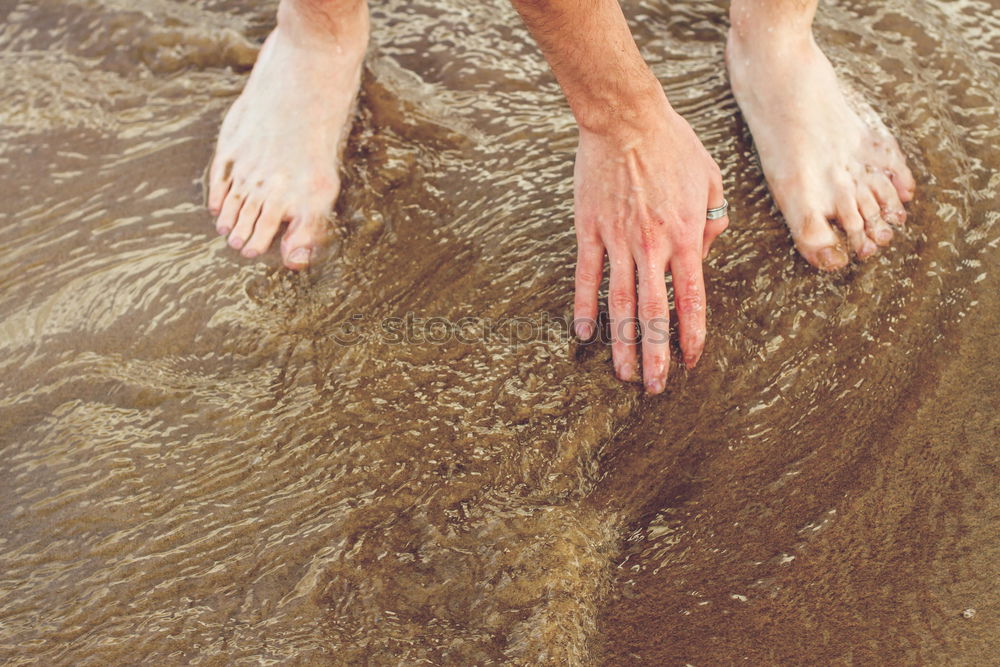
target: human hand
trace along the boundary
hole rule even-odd
[[[575,166],[575,222],[578,244],[574,322],[576,335],[585,340],[593,336],[605,253],[610,262],[609,311],[612,335],[612,355],[617,377],[625,381],[638,381],[636,315],[642,330],[642,378],[649,393],[658,394],[664,390],[669,364],[669,308],[664,273],[671,271],[680,330],[680,341],[685,365],[692,369],[702,354],[706,332],[706,298],[701,264],[713,241],[728,226],[728,216],[707,222],[706,210],[724,204],[720,170],[686,122],[675,112],[664,97],[654,105],[643,122],[593,131],[582,128]]]

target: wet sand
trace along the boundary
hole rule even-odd
[[[899,138],[919,183],[907,226],[890,251],[834,276],[819,275],[796,256],[767,189],[722,68],[726,19],[722,2],[625,3],[639,45],[669,94],[722,167],[734,215],[706,267],[710,330],[706,354],[692,373],[674,365],[666,394],[652,399],[612,379],[609,350],[556,336],[518,343],[500,334],[485,340],[395,343],[378,329],[385,317],[566,318],[571,312],[575,247],[571,222],[574,125],[552,75],[510,8],[503,2],[379,3],[331,251],[305,275],[288,273],[273,250],[262,261],[240,259],[214,234],[200,184],[217,129],[273,20],[273,3],[54,0],[1,3],[0,222],[0,658],[11,664],[732,664],[991,664],[1000,652],[1000,456],[1000,296],[1000,179],[1000,9],[995,2],[840,2],[821,6],[817,33],[843,78],[870,100]]]

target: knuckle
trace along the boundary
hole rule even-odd
[[[577,291],[574,300],[574,309],[576,313],[590,314],[596,310],[596,295],[594,294]]]
[[[690,315],[696,314],[704,309],[704,299],[699,292],[681,294],[676,297],[676,305],[679,312]]]
[[[638,252],[645,257],[650,257],[656,255],[662,247],[663,243],[661,238],[664,221],[656,219],[646,219],[639,222]]]
[[[598,285],[601,281],[602,275],[591,268],[578,265],[576,269],[576,279],[578,283],[584,286],[591,287]]]
[[[651,320],[657,318],[661,318],[665,316],[667,312],[666,305],[662,302],[650,300],[652,301],[643,301],[639,303],[638,308],[639,317],[644,320]]]
[[[631,290],[620,288],[614,288],[609,293],[609,307],[621,311],[631,310],[634,306],[635,301],[635,297]]]

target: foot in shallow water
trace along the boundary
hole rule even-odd
[[[284,2],[279,10],[278,25],[266,40],[244,90],[228,112],[222,124],[215,154],[209,173],[209,209],[216,217],[217,232],[228,237],[228,244],[249,259],[267,251],[283,222],[289,222],[281,243],[281,253],[286,267],[297,270],[307,267],[315,250],[326,240],[329,215],[339,192],[338,164],[360,82],[361,69],[368,38],[368,16],[364,3],[358,4],[356,15],[331,17],[303,15],[293,2]]]
[[[869,257],[891,242],[893,231],[889,224],[902,225],[907,217],[903,204],[913,198],[915,183],[898,144],[869,106],[852,99],[850,104],[831,65],[808,31],[783,36],[779,27],[755,32],[734,22],[727,45],[727,63],[734,95],[750,128],[771,191],[801,254],[813,265],[825,270],[841,269],[849,260],[843,242],[828,220],[834,219],[847,237],[847,245],[860,260]]]

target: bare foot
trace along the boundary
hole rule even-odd
[[[360,81],[361,69],[368,38],[367,7],[361,2],[349,16],[326,16],[302,11],[294,0],[284,0],[279,10],[278,25],[266,40],[244,90],[224,118],[209,177],[208,207],[216,218],[217,233],[228,236],[228,244],[250,259],[266,252],[283,222],[290,222],[280,245],[285,266],[297,270],[308,265],[315,249],[326,241],[328,218],[339,191],[338,165]]]
[[[834,219],[847,236],[847,244],[858,258],[865,259],[890,243],[893,233],[888,223],[902,225],[907,217],[903,204],[913,198],[915,182],[897,143],[871,108],[859,100],[848,100],[828,59],[817,46],[809,31],[792,36],[780,34],[781,28],[754,31],[732,28],[727,45],[727,63],[734,94],[750,128],[771,191],[801,254],[813,265],[825,270],[840,269],[849,261],[839,234],[829,224]]]

